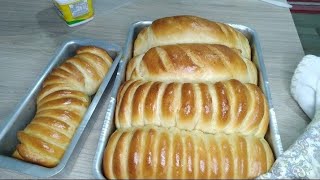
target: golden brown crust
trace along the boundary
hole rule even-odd
[[[56,68],[47,76],[37,97],[37,110],[34,118],[27,126],[24,130],[18,132],[18,139],[20,142],[13,154],[13,157],[26,161],[48,167],[55,167],[60,161],[84,115],[90,103],[90,96],[95,93],[102,81],[110,66],[109,56],[106,58],[106,52],[101,48],[91,47],[83,47],[77,50],[77,55],[68,59],[62,64]]]
[[[134,57],[128,62],[126,74],[126,80],[133,79],[141,79],[149,81],[160,81],[191,82],[215,82],[232,79],[236,79],[244,83],[250,83],[257,84],[257,70],[253,62],[245,58],[242,58],[238,52],[224,45],[212,44],[178,44],[174,45],[168,45],[152,48],[144,54]]]
[[[118,102],[116,106],[115,121],[117,128],[141,127],[148,124],[166,127],[177,127],[181,129],[194,130],[198,130],[209,133],[223,132],[228,133],[238,133],[260,137],[264,137],[268,126],[269,118],[267,103],[262,91],[255,85],[249,84],[243,84],[236,80],[223,81],[214,84],[206,83],[173,83],[136,81],[133,80],[125,82],[119,93]]]
[[[228,47],[237,49],[241,52],[242,56],[250,60],[251,60],[251,51],[249,43],[247,38],[241,33],[235,29],[228,25],[222,23],[210,21],[206,19],[194,16],[174,16],[170,17],[166,17],[153,21],[152,26],[147,27],[140,32],[137,37],[134,43],[134,56],[142,54],[146,52],[153,47],[165,45],[188,43],[220,44],[228,46]]]
[[[268,105],[265,97],[257,85],[258,81],[257,68],[251,60],[251,49],[247,38],[235,29],[228,25],[193,16],[172,16],[156,20],[149,26],[140,31],[134,43],[133,57],[128,63],[126,71],[126,81],[121,86],[118,92],[115,114],[116,131],[109,140],[103,156],[103,170],[106,177],[110,179],[122,179],[126,178],[135,179],[207,179],[254,178],[268,171],[274,162],[274,158],[268,143],[263,138],[268,128],[269,118]]]
[[[112,64],[113,60],[105,50],[101,48],[94,46],[83,46],[79,48],[78,48],[76,52],[76,54],[89,53],[99,56],[101,58],[107,63],[107,64],[109,68]]]
[[[213,134],[206,134],[199,131],[186,131],[175,128],[164,128],[152,126],[146,126],[139,128],[118,129],[110,138],[104,153],[103,162],[103,171],[107,178],[111,179],[134,178],[154,178],[161,179],[165,178],[170,179],[177,178],[181,179],[200,178],[206,179],[211,178],[254,178],[268,171],[274,160],[270,147],[264,139],[251,136],[243,136],[236,133],[229,135],[221,133]]]

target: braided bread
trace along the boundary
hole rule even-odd
[[[253,178],[268,171],[273,163],[274,159],[272,152],[268,144],[263,138],[259,138],[252,136],[242,136],[237,134],[227,135],[221,133],[213,134],[207,134],[197,131],[186,131],[175,128],[163,128],[147,126],[141,128],[118,129],[111,136],[104,152],[103,163],[103,170],[106,177],[110,179],[141,179],[145,178],[168,179],[211,179],[224,178],[228,179],[233,178],[237,179],[248,178]]]
[[[194,16],[173,16],[171,17],[167,17],[155,20],[151,25],[147,27],[140,31],[134,43],[134,56],[142,54],[148,51],[150,48],[163,45],[169,45],[187,43],[198,43],[217,44],[221,44],[233,48],[237,49],[241,52],[242,56],[250,60],[251,60],[251,51],[249,43],[247,38],[241,33],[235,29],[228,25],[221,23],[210,21],[206,19]]]
[[[23,131],[19,131],[17,135],[20,142],[17,146],[16,150],[12,155],[19,159],[48,167],[54,167],[59,163],[87,109],[90,103],[90,96],[96,92],[112,63],[112,59],[105,50],[91,46],[86,46],[78,49],[75,56],[68,59],[62,64],[56,68],[47,76],[37,97],[37,110],[34,118]]]

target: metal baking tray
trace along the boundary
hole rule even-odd
[[[92,127],[93,124],[96,119],[90,118],[95,116],[94,112],[98,111],[98,107],[99,101],[106,101],[108,97],[105,95],[111,91],[115,76],[112,75],[115,71],[122,56],[122,48],[119,46],[114,44],[110,44],[104,41],[98,40],[76,38],[78,39],[71,39],[64,42],[59,49],[58,49],[48,65],[41,75],[32,87],[30,91],[23,99],[14,111],[0,125],[0,168],[8,169],[41,178],[49,177],[53,176],[58,177],[62,175],[62,172],[66,171],[65,168],[68,162],[68,166],[74,162],[79,153],[81,145],[83,142],[86,134],[88,134],[88,128]],[[85,46],[90,45],[100,47],[106,50],[114,61],[107,74],[103,80],[95,95],[92,96],[92,100],[87,110],[81,123],[75,133],[63,157],[58,165],[53,168],[48,168],[16,159],[11,156],[18,142],[16,134],[19,130],[23,130],[32,119],[34,117],[36,110],[36,97],[41,88],[42,83],[47,75],[56,67],[65,61],[66,59],[75,55],[75,50],[82,46]]]
[[[133,44],[139,32],[145,27],[149,26],[153,21],[140,21],[133,24],[130,28],[128,33],[128,37],[124,51],[124,58],[120,62],[118,71],[116,77],[115,83],[111,92],[108,109],[107,110],[99,142],[94,160],[94,164],[93,169],[95,177],[101,179],[105,179],[102,169],[102,163],[104,150],[110,136],[115,130],[115,125],[113,117],[115,109],[117,93],[120,86],[125,80],[125,73],[127,62],[132,58],[133,50]],[[258,69],[259,73],[259,86],[264,93],[267,99],[269,107],[270,120],[269,127],[267,133],[265,137],[269,143],[271,147],[276,159],[283,151],[282,145],[276,119],[275,113],[272,102],[268,79],[260,45],[258,37],[256,31],[248,27],[242,25],[234,24],[228,24],[230,25],[245,35],[249,40],[252,52],[252,60],[256,65]]]

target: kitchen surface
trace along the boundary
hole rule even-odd
[[[304,130],[310,120],[292,97],[290,93],[290,85],[292,76],[296,67],[305,54],[295,25],[289,9],[277,6],[258,0],[251,0],[235,1],[231,0],[217,1],[206,0],[198,1],[193,0],[159,1],[137,0],[120,0],[116,1],[106,0],[94,0],[94,19],[84,24],[69,28],[60,17],[51,1],[21,0],[17,1],[3,0],[0,9],[0,42],[0,60],[1,64],[0,69],[0,123],[4,122],[16,108],[19,103],[26,96],[64,42],[71,39],[84,38],[95,39],[117,45],[124,49],[129,29],[134,22],[145,20],[154,20],[162,17],[178,15],[193,15],[220,22],[244,25],[255,30],[259,39],[271,94],[275,115],[284,151],[291,145]],[[93,171],[94,158],[108,104],[105,102],[109,95],[105,95],[97,106],[98,110],[94,112],[90,121],[90,126],[85,129],[84,133],[75,149],[75,153],[69,161],[64,169],[57,177],[76,179],[80,178],[89,179],[95,178]],[[0,168],[0,178],[12,178],[16,179],[23,178],[33,178],[35,177],[3,168]],[[112,88],[113,80],[112,78],[107,88]]]

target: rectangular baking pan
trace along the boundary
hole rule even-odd
[[[105,179],[102,169],[102,163],[104,150],[111,134],[115,131],[114,114],[116,102],[116,98],[119,87],[124,82],[125,78],[125,73],[127,62],[132,58],[133,50],[133,44],[139,32],[145,27],[149,26],[153,21],[140,21],[133,24],[130,28],[128,33],[128,37],[124,51],[124,58],[120,62],[118,71],[116,77],[115,83],[111,92],[108,107],[104,121],[104,123],[100,137],[94,161],[93,169],[95,177],[99,179]],[[256,32],[252,29],[248,27],[242,25],[234,24],[228,24],[230,25],[244,34],[249,40],[252,52],[252,60],[256,65],[258,69],[259,73],[259,86],[264,93],[267,99],[269,107],[270,121],[268,130],[265,138],[266,138],[270,145],[276,158],[283,152],[283,150],[274,110],[272,102],[271,95],[269,87],[269,83],[264,63],[261,49],[258,37]]]
[[[94,116],[94,112],[97,111],[97,106],[100,100],[105,101],[108,99],[107,94],[111,91],[115,76],[113,76],[122,55],[122,48],[119,46],[114,44],[110,44],[104,41],[98,40],[76,38],[78,39],[72,39],[65,41],[57,51],[44,71],[32,87],[30,91],[23,99],[14,111],[0,125],[0,168],[8,169],[27,174],[32,176],[44,178],[56,175],[57,178],[62,173],[67,164],[72,164],[69,160],[74,162],[80,151],[81,142],[85,138],[83,134],[88,134],[88,127],[91,127],[96,119],[90,118]],[[18,142],[16,134],[19,131],[24,129],[34,116],[36,111],[36,97],[41,88],[42,83],[47,75],[56,67],[65,61],[66,59],[75,55],[75,50],[82,46],[86,46],[91,45],[105,49],[114,61],[107,74],[101,84],[95,95],[91,96],[92,100],[87,110],[81,123],[75,133],[63,157],[58,165],[53,168],[48,168],[34,164],[18,160],[11,157],[12,154]]]

